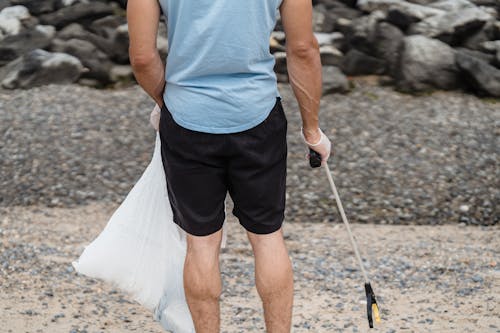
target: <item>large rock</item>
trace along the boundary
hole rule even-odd
[[[423,5],[427,6],[428,5],[437,0],[407,0],[408,2],[416,4]]]
[[[443,11],[435,8],[433,8],[415,3],[413,3],[403,0],[359,0],[357,5],[361,9],[368,12],[372,12],[377,10],[387,12],[390,10],[399,10],[409,16],[417,20],[420,20],[427,17],[443,13]]]
[[[344,93],[349,91],[350,87],[349,82],[346,76],[342,73],[338,67],[334,66],[323,66],[322,69],[323,91],[323,95],[335,93]]]
[[[72,39],[66,40],[56,39],[52,41],[51,50],[52,52],[66,53],[77,57],[88,70],[81,76],[84,78],[88,78],[95,79],[104,84],[107,84],[111,82],[110,73],[113,64],[109,59],[107,55],[90,42],[78,39]]]
[[[485,23],[494,19],[491,14],[477,7],[473,7],[451,12],[445,14],[432,16],[415,24],[410,27],[409,32],[412,34],[421,34],[433,38],[439,39],[449,44],[454,45],[458,44],[464,37],[469,36],[478,31]]]
[[[78,3],[74,5],[62,8],[52,13],[50,13],[39,16],[40,21],[45,24],[50,24],[55,26],[59,29],[71,23],[80,23],[84,25],[88,25],[95,20],[113,13],[113,7],[106,3],[94,1],[90,3]]]
[[[50,45],[51,41],[55,35],[55,28],[51,26],[38,25],[32,30],[24,30],[18,34],[5,37],[4,39],[0,41],[0,65],[4,65],[11,61],[32,50],[39,48],[45,48]]]
[[[0,37],[11,35],[15,35],[21,32],[22,28],[22,21],[30,18],[31,16],[27,8],[20,5],[3,8],[0,12]]]
[[[122,8],[126,8],[127,2],[127,0],[116,0],[116,1]]]
[[[386,70],[386,62],[383,60],[372,56],[362,52],[356,49],[350,49],[345,55],[343,59],[341,68],[343,72],[349,75],[362,75],[379,74],[383,74]]]
[[[74,23],[67,26],[56,34],[58,38],[67,40],[73,38],[85,40],[97,46],[101,50],[109,56],[111,60],[120,64],[128,64],[129,60],[128,50],[129,42],[127,25],[121,25],[113,31],[109,39],[86,30],[81,24]]]
[[[482,51],[489,52],[487,53],[492,53],[496,54],[496,53],[500,52],[500,40],[496,40],[494,41],[486,41],[482,43],[481,42],[481,47]]]
[[[466,48],[460,47],[456,47],[455,50],[470,56],[471,57],[475,58],[480,59],[490,64],[495,65],[496,63],[496,55],[482,52],[475,50],[471,50]]]
[[[37,15],[54,11],[56,8],[56,0],[10,0],[10,2],[14,5],[22,5],[26,7],[32,15]]]
[[[9,89],[24,88],[29,88],[54,83],[62,84],[75,82],[84,71],[84,67],[76,57],[62,53],[51,53],[40,49],[36,49],[28,53],[5,66],[0,69],[0,80],[2,87]]]
[[[458,87],[458,71],[455,62],[455,51],[448,45],[438,40],[419,35],[404,37],[403,42],[400,64],[395,75],[396,83],[396,87],[400,90],[409,92],[430,90],[433,88],[450,89],[454,89]]]
[[[11,6],[11,4],[10,0],[0,0],[0,11],[7,7]]]
[[[385,60],[387,67],[386,72],[392,76],[395,72],[399,63],[400,56],[404,35],[402,31],[392,24],[385,22],[380,22],[376,27],[374,34],[374,40],[376,40],[374,51],[374,55],[379,58]]]
[[[390,6],[393,5],[399,5],[404,2],[406,1],[402,0],[358,0],[357,3],[358,8],[362,10],[367,12],[371,12],[377,10],[387,11]]]
[[[486,62],[478,58],[473,57],[463,52],[458,51],[456,54],[456,63],[461,72],[466,77],[466,83],[475,90],[480,93],[496,97],[500,97],[500,70],[490,65]]]
[[[430,7],[440,9],[445,11],[450,12],[461,10],[467,8],[472,8],[477,6],[473,3],[467,0],[438,0],[440,1],[433,2],[429,4]]]
[[[347,43],[352,47],[358,50],[368,54],[372,53],[374,49],[374,45],[377,41],[373,38],[376,27],[378,23],[386,18],[386,14],[381,11],[374,11],[368,15],[364,16],[351,21],[349,25],[345,28],[344,33]]]
[[[405,30],[412,24],[420,21],[429,17],[437,15],[441,15],[445,13],[443,10],[433,8],[410,3],[405,2],[401,2],[401,3],[390,5],[387,11],[387,21]]]
[[[342,62],[343,57],[343,53],[332,45],[322,45],[324,46],[320,46],[320,52],[321,62],[323,66],[340,66]]]
[[[477,50],[481,49],[481,45],[485,42],[497,39],[500,39],[500,21],[498,22],[492,21],[488,21],[481,29],[469,36],[463,39],[459,44],[467,48]]]
[[[112,15],[108,15],[108,16],[98,19],[92,22],[89,27],[89,30],[101,36],[108,38],[112,38],[114,34],[116,29],[120,26],[125,24],[128,22],[124,16]]]
[[[279,82],[284,82],[284,83],[288,82],[287,62],[286,57],[286,52],[276,52],[272,55],[275,57],[275,63],[274,70],[276,74],[278,83]]]
[[[129,47],[129,42],[128,25],[124,24],[116,28],[115,32],[112,39],[113,49],[114,51],[113,58],[117,63],[125,64],[129,62],[129,55],[128,51]]]
[[[325,2],[324,4],[327,8],[328,9],[328,13],[333,20],[338,20],[336,19],[341,18],[354,19],[363,15],[361,11],[354,9],[346,5],[336,1],[331,1],[333,2]]]
[[[314,34],[320,46],[328,45],[332,45],[340,49],[339,45],[344,45],[345,41],[345,38],[343,34],[339,32],[327,33],[316,33],[318,32],[314,33]],[[282,42],[284,42],[286,38],[283,38]]]
[[[334,22],[335,24],[334,18],[330,15],[328,11],[324,6],[320,4],[320,5],[314,7],[313,12],[313,30],[317,32],[332,32],[334,29]]]

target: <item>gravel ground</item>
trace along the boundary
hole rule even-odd
[[[295,273],[295,291],[293,332],[382,332],[386,333],[405,332],[500,332],[500,228],[496,226],[467,226],[458,224],[437,226],[417,226],[354,224],[353,229],[358,239],[381,309],[382,323],[368,331],[361,274],[357,266],[343,225],[336,223],[284,223],[284,231]],[[24,207],[20,206],[0,207],[0,320],[2,333],[39,332],[63,333],[132,332],[162,332],[161,327],[152,319],[152,315],[120,291],[100,281],[88,278],[74,272],[70,262],[79,256],[87,244],[98,235],[117,206],[100,203],[70,208]],[[222,250],[221,259],[223,276],[222,333],[264,332],[262,312],[254,284],[253,257],[243,229],[231,214],[228,220],[229,226],[228,247]]]
[[[380,87],[362,80],[355,82],[357,88],[347,95],[328,95],[322,101],[321,126],[333,141],[335,154],[330,164],[347,212],[353,222],[385,224],[437,224],[458,222],[487,225],[496,224],[499,220],[498,208],[500,201],[500,172],[498,167],[500,123],[500,100],[484,99],[458,92],[438,92],[418,97],[398,93],[389,87]],[[137,86],[114,91],[96,90],[74,85],[60,86],[52,85],[30,90],[0,91],[0,206],[43,204],[50,206],[71,207],[96,201],[113,204],[119,203],[137,180],[150,160],[154,145],[154,131],[149,127],[148,120],[152,102]],[[305,150],[298,134],[300,123],[299,113],[289,86],[280,86],[289,123],[289,150],[287,208],[287,219],[292,222],[317,222],[338,221],[338,216],[331,211],[332,196],[323,170],[310,170],[304,158]]]

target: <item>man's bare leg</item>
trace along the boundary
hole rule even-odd
[[[219,260],[219,252],[222,234],[222,230],[207,236],[197,236],[187,235],[187,251],[184,266],[184,286],[186,298],[194,324],[197,333],[218,333],[220,330],[220,311],[219,298],[222,290]]]
[[[255,260],[255,277],[257,290],[263,303],[266,328],[267,333],[290,333],[291,329],[291,324],[293,301],[293,271],[290,259],[284,241],[281,227],[278,231],[264,235],[247,232],[248,237],[251,243],[253,249]]]

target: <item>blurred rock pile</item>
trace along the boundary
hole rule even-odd
[[[500,0],[313,0],[314,7],[313,24],[320,46],[323,66],[324,93],[349,91],[349,82],[346,76],[365,75],[380,75],[381,83],[394,85],[398,90],[410,92],[438,89],[466,89],[482,95],[500,97]],[[0,85],[5,88],[27,88],[44,84],[73,82],[96,87],[112,86],[134,80],[128,57],[128,33],[125,14],[126,0],[107,1],[73,0],[0,0]],[[270,41],[270,47],[276,59],[275,69],[279,81],[287,82],[285,37],[279,21]],[[157,47],[165,58],[168,47],[166,25],[161,21]]]

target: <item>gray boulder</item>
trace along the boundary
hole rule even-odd
[[[286,61],[286,52],[276,52],[273,54],[275,58],[275,63],[274,70],[276,74],[278,83],[279,82],[288,82],[287,62]]]
[[[445,14],[446,13],[442,10],[415,4],[404,2],[400,2],[402,3],[392,5],[388,7],[387,14],[387,21],[405,30],[412,24],[432,16]]]
[[[128,25],[124,24],[116,28],[115,32],[112,39],[113,50],[114,50],[113,58],[117,63],[125,64],[129,62],[129,55],[128,51],[129,47],[129,42]]]
[[[362,10],[368,12],[370,12],[378,10],[387,11],[391,5],[399,5],[404,2],[406,1],[403,0],[358,0],[357,3],[357,7]]]
[[[468,55],[474,58],[477,58],[482,60],[490,64],[495,65],[496,61],[496,55],[491,54],[482,52],[475,50],[471,50],[466,48],[460,47],[458,47],[454,50]]]
[[[342,62],[343,57],[343,53],[332,45],[324,45],[320,47],[320,52],[321,62],[323,66],[340,66]]]
[[[126,8],[127,2],[127,0],[118,0],[116,1],[122,8]]]
[[[343,72],[349,75],[360,75],[383,74],[386,70],[386,62],[382,59],[377,58],[362,52],[356,49],[350,49],[345,55],[343,59],[341,68]]]
[[[322,45],[324,46],[320,46],[319,51],[321,58],[321,64],[324,66],[339,66],[341,65],[344,54],[335,47],[331,45]]]
[[[496,97],[500,97],[500,70],[490,65],[486,62],[478,58],[473,57],[463,52],[458,51],[456,54],[456,64],[466,79],[466,83],[472,88],[479,93]]]
[[[498,33],[500,28],[500,22],[491,21],[487,21],[481,29],[469,36],[463,39],[460,44],[462,46],[470,49],[479,50],[481,49],[481,45],[485,42],[497,39],[500,39],[500,33]]]
[[[126,83],[134,81],[134,76],[132,68],[130,65],[113,65],[110,71],[110,77],[113,82],[122,82]]]
[[[364,14],[360,11],[350,7],[337,1],[333,1],[328,3],[326,1],[325,4],[328,10],[328,15],[335,21],[340,18],[354,19],[363,15]]]
[[[335,93],[345,93],[349,91],[350,87],[349,82],[347,78],[341,71],[338,67],[334,66],[322,66],[323,91],[323,95]]]
[[[376,27],[374,34],[374,40],[376,40],[374,51],[374,55],[378,58],[383,59],[387,65],[387,73],[391,75],[395,74],[399,62],[404,35],[402,31],[392,24],[385,22],[380,22]]]
[[[467,8],[472,8],[477,6],[473,3],[467,0],[438,0],[440,1],[433,2],[429,4],[430,7],[440,9],[445,11],[450,12],[461,10]]]
[[[127,19],[123,16],[113,15],[108,15],[108,16],[98,19],[92,22],[89,27],[90,31],[106,38],[112,38],[116,29],[120,26],[127,23]]]
[[[368,15],[364,16],[351,21],[349,26],[345,27],[344,33],[347,43],[352,47],[358,50],[368,54],[372,53],[376,42],[373,37],[377,24],[382,21],[386,18],[386,14],[381,11],[374,11]]]
[[[104,84],[107,84],[111,82],[110,73],[113,64],[109,59],[107,55],[90,42],[84,40],[76,39],[63,40],[59,39],[53,39],[50,50],[53,52],[66,53],[77,57],[80,61],[88,70],[82,76],[82,78],[88,78],[95,79]]]
[[[481,44],[481,49],[486,52],[495,54],[499,52],[500,52],[500,40],[497,40],[493,41],[486,41],[482,43]]]
[[[331,45],[333,46],[340,50],[342,50],[346,43],[345,37],[342,33],[338,32],[335,32],[331,33],[314,33],[320,47],[321,46]],[[285,38],[284,37],[281,41],[284,45],[285,39]]]
[[[433,2],[437,0],[407,0],[408,2],[421,5],[428,5]]]
[[[454,89],[458,87],[458,70],[455,64],[455,51],[448,45],[438,40],[419,35],[404,37],[403,42],[400,63],[395,74],[395,80],[397,89],[408,92],[430,90],[434,88],[447,89]]]
[[[128,49],[129,42],[127,25],[121,25],[113,31],[110,38],[108,38],[98,35],[87,30],[81,25],[76,23],[74,23],[67,26],[57,33],[57,38],[63,39],[65,40],[73,38],[85,40],[97,46],[102,51],[107,54],[110,59],[120,64],[128,64],[129,60]]]
[[[0,39],[6,36],[11,35],[15,35],[21,32],[23,26],[22,21],[28,20],[31,16],[27,8],[18,4],[17,6],[10,6],[5,8],[0,11]]]
[[[11,6],[11,4],[10,0],[0,0],[0,11],[5,8]]]
[[[274,70],[276,73],[277,74],[287,74],[287,67],[286,56],[286,52],[276,52],[273,54],[275,58],[275,63]]]
[[[55,28],[52,26],[37,25],[33,30],[25,30],[15,35],[11,35],[6,37],[0,41],[0,65],[4,65],[11,61],[32,50],[39,48],[45,48],[50,45],[51,41],[55,35]]]
[[[418,20],[431,16],[441,14],[444,12],[438,9],[415,3],[410,2],[403,0],[359,0],[357,5],[361,9],[368,12],[372,12],[377,10],[387,12],[392,9],[397,9],[409,16],[414,18]]]
[[[327,9],[321,4],[314,7],[313,12],[313,30],[317,32],[332,32],[334,29],[334,24],[335,22],[333,18],[329,13]]]
[[[42,0],[44,1],[38,0],[10,0],[11,4],[14,5],[22,5],[26,7],[32,15],[39,15],[44,13],[48,13],[54,11],[56,8],[56,0]]]
[[[61,53],[51,53],[40,49],[36,49],[15,60],[4,67],[0,68],[0,78],[1,86],[8,89],[25,88],[29,88],[54,83],[62,84],[75,82],[84,71],[84,67],[77,58],[67,54]]]
[[[78,3],[74,5],[62,8],[54,12],[39,16],[40,21],[45,24],[50,24],[55,26],[59,29],[71,23],[79,23],[84,25],[88,25],[95,20],[113,13],[113,7],[106,3],[93,1],[92,3]]]
[[[455,45],[461,41],[464,37],[469,36],[480,29],[485,23],[494,19],[491,14],[477,7],[473,7],[451,12],[445,14],[432,16],[415,24],[410,27],[409,32],[411,34],[421,34],[433,38],[439,39],[451,45]]]

